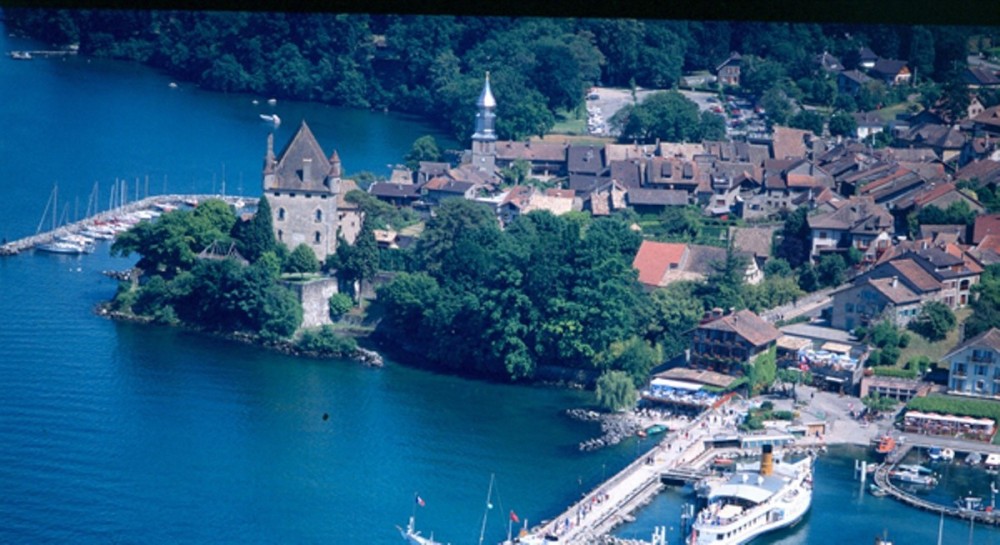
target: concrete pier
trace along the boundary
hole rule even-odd
[[[588,544],[601,542],[614,527],[631,519],[631,514],[638,508],[648,503],[663,487],[664,477],[677,480],[695,480],[704,475],[699,469],[707,465],[715,453],[705,445],[720,429],[723,421],[721,409],[707,411],[689,423],[685,428],[669,432],[663,439],[628,466],[588,493],[558,516],[533,530],[532,534],[558,536],[560,544]]]

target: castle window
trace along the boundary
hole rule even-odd
[[[314,234],[314,242],[315,244],[319,244],[321,241],[321,233],[318,231],[317,230]]]
[[[285,220],[286,212],[284,208],[279,208],[278,215],[278,219],[279,221],[283,221]]]
[[[321,199],[325,199],[323,200],[327,199],[327,195],[323,194],[325,195],[321,195]]]
[[[307,193],[307,194],[303,195],[308,199],[311,198],[312,195]]]
[[[322,210],[317,209],[315,212],[315,222],[321,222],[323,221],[323,217]]]
[[[290,192],[289,197],[293,198],[297,196],[296,195],[295,193],[291,193]]]
[[[275,197],[280,197],[280,192],[275,191],[274,194]]]
[[[283,239],[283,232],[282,230],[278,230],[277,233],[277,237],[279,241],[282,241]]]

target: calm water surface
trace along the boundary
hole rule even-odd
[[[110,322],[92,314],[94,305],[113,296],[115,284],[99,272],[128,267],[132,261],[110,257],[104,244],[93,255],[81,257],[28,254],[0,260],[0,543],[399,543],[395,528],[415,510],[414,493],[427,502],[418,512],[418,526],[444,542],[477,543],[491,473],[497,484],[485,542],[503,538],[509,509],[532,522],[552,516],[649,445],[633,441],[598,453],[580,454],[575,445],[595,433],[594,427],[566,420],[561,411],[590,401],[585,393],[467,381],[394,365],[375,371],[349,362],[299,360],[172,329]],[[0,236],[14,238],[34,233],[53,185],[59,184],[62,214],[82,213],[96,181],[105,206],[113,179],[139,180],[140,193],[221,191],[257,195],[267,129],[257,114],[271,111],[262,97],[205,93],[184,83],[170,90],[166,76],[133,65],[84,59],[16,61],[0,57]],[[815,509],[798,528],[759,541],[786,545],[867,543],[886,528],[898,545],[935,542],[938,519],[885,500],[860,495],[851,479],[851,453],[839,453],[818,462]],[[280,148],[304,117],[328,153],[336,147],[348,173],[364,170],[386,173],[385,165],[399,161],[415,138],[435,130],[411,118],[281,101],[273,110],[285,120],[275,139]],[[646,538],[655,524],[676,525],[683,494],[667,492],[620,533]],[[967,543],[968,528],[948,520],[946,543]],[[0,52],[38,46],[0,35]],[[974,543],[1000,543],[995,531],[975,528]]]

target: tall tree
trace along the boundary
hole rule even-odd
[[[238,240],[238,249],[245,258],[252,262],[256,261],[260,256],[269,251],[274,251],[277,244],[274,233],[271,207],[265,195],[259,199],[257,210],[253,217],[248,222],[238,222],[234,223],[233,237]]]

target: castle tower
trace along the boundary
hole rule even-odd
[[[476,115],[476,121],[475,132],[472,137],[472,166],[484,170],[491,176],[495,174],[496,144],[497,137],[494,130],[496,101],[490,87],[489,72],[486,73],[484,86],[477,102],[478,111]]]
[[[286,148],[276,157],[274,153],[273,136],[269,134],[263,172],[263,193],[270,202],[276,239],[292,250],[300,244],[308,244],[321,262],[336,251],[338,227],[337,197],[340,189],[341,175],[340,159],[335,150],[328,159],[307,125],[304,121]]]

